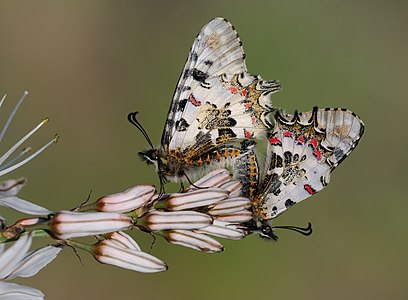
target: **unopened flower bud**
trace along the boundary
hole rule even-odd
[[[12,179],[4,181],[0,183],[0,198],[14,196],[19,192],[26,183],[26,179],[24,178],[21,178],[17,179]]]
[[[228,197],[228,192],[224,190],[216,188],[210,188],[206,189],[199,189],[183,193],[174,193],[169,195],[169,197],[162,201],[157,204],[158,207],[163,208],[169,209],[175,211],[185,210],[189,210],[200,207],[212,205]]]
[[[228,191],[230,197],[238,197],[241,195],[241,191],[242,185],[239,180],[230,180],[218,186],[220,188]]]
[[[76,237],[88,236],[129,229],[131,229],[133,225],[133,219],[126,215],[118,213],[108,212],[92,212],[80,213],[68,211],[61,211],[56,213],[49,222],[49,227],[52,233],[56,238],[64,240]]]
[[[116,245],[126,248],[141,251],[141,249],[134,239],[130,236],[122,231],[117,231],[119,232],[113,232],[105,234],[104,237],[109,240],[116,243],[118,244]]]
[[[142,218],[138,220],[138,225],[142,226],[145,230],[150,231],[158,231],[176,229],[187,229],[187,230],[203,228],[211,224],[212,222],[212,218],[205,214],[197,212],[191,211],[185,211],[165,212],[153,211],[148,213]]]
[[[103,212],[128,212],[139,208],[148,204],[151,200],[155,192],[154,186],[146,185],[138,185],[123,192],[105,196],[99,199],[95,202],[95,206],[96,210]]]
[[[208,211],[210,215],[216,216],[221,215],[225,215],[233,213],[244,210],[250,207],[251,203],[249,199],[241,197],[235,197],[237,198],[232,198],[226,199],[217,203]]]
[[[240,210],[242,211],[237,211],[232,213],[221,215],[217,215],[216,218],[217,220],[234,223],[240,223],[248,221],[252,219],[252,214],[250,211],[246,210]]]
[[[214,220],[212,225],[206,227],[201,229],[195,230],[194,231],[194,232],[212,235],[215,236],[227,239],[236,240],[242,239],[246,236],[246,232],[244,230],[240,229],[235,225],[229,222],[220,221],[218,220]]]
[[[152,273],[157,272],[166,271],[168,267],[164,262],[157,258],[149,254],[143,252],[139,250],[120,246],[116,242],[109,240],[103,240],[94,245],[92,253],[96,260],[102,263],[107,264],[114,265],[123,268],[139,272],[148,273]]]
[[[206,235],[186,230],[172,230],[164,233],[163,235],[166,240],[170,243],[187,247],[206,253],[216,253],[224,250],[224,246],[214,239]]]

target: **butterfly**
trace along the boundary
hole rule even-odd
[[[234,28],[225,18],[215,18],[205,25],[197,36],[192,46],[174,93],[163,132],[160,147],[154,148],[144,129],[136,119],[136,113],[131,113],[127,116],[129,121],[140,129],[150,145],[149,149],[138,153],[145,162],[155,165],[162,185],[168,181],[180,181],[195,176],[198,170],[206,166],[215,168],[218,162],[231,165],[235,160],[243,155],[255,144],[254,140],[265,135],[266,129],[270,128],[269,114],[274,110],[269,95],[279,91],[281,87],[278,81],[265,81],[259,76],[250,75],[247,71],[245,63],[245,56],[240,39]]]
[[[359,142],[364,132],[364,125],[361,119],[354,113],[345,109],[331,108],[319,109],[315,106],[311,112],[297,112],[293,115],[286,114],[279,110],[275,114],[275,127],[267,133],[267,154],[263,171],[254,150],[242,159],[241,172],[247,174],[246,179],[248,188],[245,192],[252,202],[253,208],[253,219],[244,225],[251,232],[258,232],[261,237],[277,240],[273,228],[288,228],[308,236],[311,232],[311,223],[307,229],[294,226],[271,226],[269,221],[284,212],[289,208],[322,190],[329,183],[331,173],[355,148]]]

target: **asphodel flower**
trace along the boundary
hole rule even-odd
[[[214,220],[212,225],[206,227],[201,229],[194,230],[194,232],[211,235],[214,236],[227,239],[236,240],[243,239],[247,234],[248,233],[244,230],[240,229],[239,225],[238,225],[228,222],[218,220]]]
[[[205,214],[193,211],[181,211],[167,212],[151,211],[144,216],[138,220],[137,225],[142,228],[142,230],[150,232],[167,230],[184,229],[188,230],[204,228],[212,223],[212,218]]]
[[[50,141],[38,150],[29,156],[25,157],[27,153],[32,149],[30,148],[25,148],[21,153],[14,157],[8,160],[15,151],[28,139],[45,124],[47,123],[49,119],[45,118],[34,128],[24,136],[0,157],[0,177],[18,168],[31,160],[35,157],[42,152],[53,143],[57,141],[58,137],[57,135]],[[0,134],[0,144],[16,112],[23,101],[28,94],[28,92],[26,91],[16,105],[5,124]],[[0,108],[4,102],[6,98],[5,94],[0,101]]]
[[[108,236],[108,239],[105,239],[92,246],[92,253],[96,260],[102,263],[113,265],[123,268],[139,272],[150,273],[166,271],[168,267],[163,261],[147,253],[141,251],[140,248],[134,240],[123,232],[120,233],[113,233]]]
[[[138,185],[123,192],[110,195],[104,196],[98,199],[95,203],[90,205],[91,207],[95,207],[96,210],[102,212],[128,212],[137,209],[141,207],[146,206],[151,202],[153,197],[155,193],[155,187],[150,185]]]
[[[43,299],[44,295],[42,292],[36,289],[12,283],[3,282],[17,277],[31,277],[38,273],[41,269],[52,261],[58,254],[61,250],[61,246],[46,246],[28,253],[30,247],[32,242],[32,234],[27,234],[18,239],[13,245],[3,252],[3,246],[0,250],[0,281],[0,292],[0,299]]]
[[[246,211],[251,205],[250,199],[241,197],[237,197],[235,198],[230,198],[215,204],[208,211],[209,214],[213,216],[227,215],[230,214],[245,210]]]
[[[205,206],[209,206],[221,201],[228,197],[228,191],[218,188],[208,188],[206,189],[198,189],[183,193],[174,193],[169,195],[155,205],[156,208],[162,208],[174,211],[186,210],[190,210]]]
[[[134,223],[131,217],[120,213],[106,212],[84,212],[60,211],[55,214],[48,223],[49,229],[53,236],[59,239],[64,240],[76,237],[90,236],[123,230],[128,230],[132,228]]]
[[[224,249],[223,245],[214,239],[204,234],[203,234],[188,230],[169,230],[160,234],[169,242],[178,245],[191,248],[205,253],[213,253],[222,252]]]

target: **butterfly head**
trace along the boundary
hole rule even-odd
[[[273,230],[273,227],[266,222],[265,222],[260,226],[262,227],[257,228],[256,232],[258,232],[260,237],[264,239],[269,240],[277,241],[278,239],[277,234],[276,236]]]
[[[140,159],[148,164],[154,164],[158,169],[158,163],[160,159],[159,156],[158,150],[156,149],[151,148],[144,151],[138,152]]]
[[[154,147],[147,133],[136,117],[139,112],[133,112],[128,114],[128,121],[138,129],[143,135],[148,143],[150,147],[148,150],[142,151],[138,153],[139,157],[148,164],[154,164],[159,175],[160,182],[161,186],[161,190],[163,190],[163,186],[167,181],[167,180],[164,174],[168,173],[166,166],[167,164],[165,160],[165,156],[161,154],[161,150],[154,148]]]
[[[275,226],[277,225],[272,226],[268,221],[269,220],[264,220],[260,223],[253,220],[252,220],[245,224],[246,229],[252,232],[258,233],[260,237],[266,240],[270,240],[277,241],[279,237],[275,234],[274,229],[285,229],[297,232],[305,236],[308,236],[312,234],[312,226],[310,222],[309,222],[307,227],[306,228],[295,226]]]
[[[164,156],[162,155],[161,154],[159,149],[151,148],[148,149],[140,152],[138,154],[142,161],[146,162],[147,164],[151,164],[155,165],[156,169],[157,172],[159,176],[160,182],[163,186],[167,181],[165,174],[169,173],[168,172],[166,165],[167,166]]]

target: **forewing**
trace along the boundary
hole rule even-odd
[[[346,158],[357,145],[363,134],[364,126],[360,118],[350,111],[343,109],[319,109],[315,108],[312,112],[300,113],[293,116],[276,113],[276,124],[274,129],[269,135],[269,154],[268,162],[269,166],[262,185],[258,205],[263,209],[263,219],[272,219],[290,207],[322,190],[329,182],[331,172],[337,167],[340,162]]]
[[[246,72],[245,57],[240,39],[233,26],[226,19],[216,18],[203,27],[193,44],[175,92],[162,138],[162,145],[164,149],[186,148],[196,143],[197,137],[210,132],[211,139],[215,143],[233,139],[255,137],[266,129],[264,120],[269,102],[267,95],[278,90],[281,86],[275,81],[267,82],[256,76],[251,76]]]

